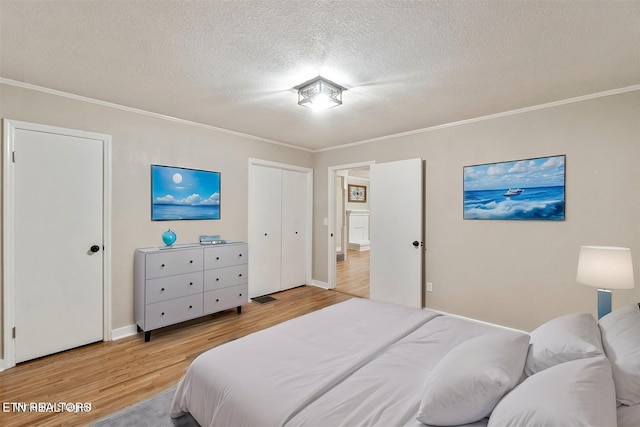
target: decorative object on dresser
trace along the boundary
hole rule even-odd
[[[137,249],[135,253],[134,274],[135,321],[140,331],[145,331],[145,341],[149,341],[152,330],[235,307],[240,315],[242,305],[248,303],[248,244],[241,242],[231,242],[203,247],[200,243],[170,247]]]
[[[199,240],[200,244],[222,244],[226,243],[226,240],[221,239],[219,235],[200,235]]]
[[[162,239],[166,246],[171,246],[176,241],[177,237],[176,233],[174,232],[170,229],[169,229],[162,234]]]

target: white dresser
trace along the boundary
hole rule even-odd
[[[239,241],[224,244],[212,245],[180,245],[169,247],[136,249],[134,261],[134,277],[135,319],[138,329],[145,332],[145,341],[149,341],[152,330],[235,307],[240,315],[242,305],[248,303],[248,245]]]

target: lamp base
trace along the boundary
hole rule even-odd
[[[611,291],[606,289],[598,289],[598,319],[599,319],[606,315],[610,313],[612,308],[612,302]]]

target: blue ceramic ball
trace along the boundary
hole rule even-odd
[[[169,229],[162,234],[162,239],[166,246],[170,246],[171,245],[176,241],[177,237],[175,233]]]

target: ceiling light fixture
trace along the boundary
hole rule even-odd
[[[294,88],[298,90],[298,105],[309,107],[314,110],[322,110],[337,106],[342,104],[342,91],[347,89],[346,88],[319,76]]]

